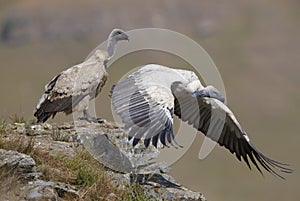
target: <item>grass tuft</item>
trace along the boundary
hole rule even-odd
[[[40,179],[46,181],[61,182],[75,186],[79,189],[79,197],[75,200],[89,200],[93,201],[100,200],[107,200],[112,192],[114,198],[108,199],[110,200],[141,201],[147,201],[152,200],[145,195],[141,186],[137,185],[119,184],[118,185],[112,182],[114,178],[108,174],[105,167],[92,157],[88,151],[81,147],[76,148],[74,157],[60,152],[55,152],[55,154],[38,146],[34,146],[35,142],[35,137],[17,134],[8,131],[7,125],[4,121],[0,121],[0,131],[6,134],[0,136],[0,149],[13,150],[29,155],[36,161],[36,170],[41,173]],[[0,189],[16,189],[19,184],[17,176],[13,174],[7,169],[0,168],[0,183],[5,183],[5,186],[0,185]],[[62,134],[58,131],[52,135],[53,140],[63,140]],[[74,200],[74,197],[66,195],[62,195],[62,200],[68,201]],[[23,122],[23,118],[15,118],[18,122]]]
[[[70,140],[70,135],[62,134],[60,130],[58,128],[54,128],[52,129],[51,138],[55,141],[69,142]]]
[[[4,120],[0,120],[0,134],[5,134],[6,132],[7,124]]]
[[[128,185],[129,192],[127,196],[126,194],[125,200],[128,201],[152,201],[155,199],[150,197],[146,195],[145,194],[141,186],[137,184],[133,184],[135,185]]]
[[[26,123],[26,121],[24,117],[22,116],[16,115],[18,114],[13,114],[13,115],[9,117],[13,124],[14,123]]]
[[[28,137],[20,135],[18,136],[16,136],[8,141],[7,141],[0,139],[0,149],[11,150],[12,150],[29,155],[33,152],[35,139],[34,137]]]
[[[19,177],[16,173],[15,175],[15,169],[7,166],[6,165],[1,167],[0,168],[0,199],[1,201],[3,197],[2,196],[6,194],[8,192],[14,192],[17,188],[18,185],[19,187],[20,181]]]
[[[28,121],[29,125],[33,125],[37,124],[37,120],[35,119],[31,119]]]

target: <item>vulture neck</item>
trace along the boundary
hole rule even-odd
[[[106,60],[109,60],[114,56],[116,47],[117,40],[116,39],[112,37],[113,38],[109,38],[107,47],[108,55],[108,59]]]

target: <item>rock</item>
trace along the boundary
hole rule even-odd
[[[22,141],[25,142],[31,140],[34,135],[34,148],[42,149],[49,152],[53,155],[59,154],[63,154],[71,156],[74,156],[75,154],[73,142],[77,136],[75,133],[75,130],[71,130],[74,126],[68,123],[64,124],[61,126],[52,125],[47,123],[31,125],[27,126],[23,123],[14,123],[7,126],[12,129],[12,133],[22,134]],[[12,135],[7,137],[6,141],[8,142],[12,140],[14,136]]]
[[[29,190],[26,196],[26,200],[52,200],[50,201],[59,200],[59,198],[68,195],[69,198],[74,198],[74,199],[78,198],[78,190],[74,187],[70,185],[64,183],[58,182],[57,183],[49,181],[48,182],[40,180],[35,180],[37,181],[32,182],[31,181],[27,187]]]
[[[45,130],[52,130],[52,128],[53,128],[51,124],[47,123],[43,123],[42,125]]]
[[[94,158],[107,167],[115,171],[106,172],[111,176],[113,184],[120,187],[130,184],[136,183],[141,185],[145,194],[150,198],[154,198],[156,200],[177,200],[200,201],[204,201],[205,199],[201,193],[191,191],[176,183],[170,175],[162,173],[168,173],[170,170],[166,163],[160,162],[149,163],[150,160],[157,158],[159,154],[159,150],[151,146],[146,149],[142,142],[135,147],[133,149],[131,143],[127,139],[127,134],[121,129],[111,126],[105,126],[102,124],[89,123],[80,121],[75,123],[75,127],[78,135],[81,139],[82,143],[89,151]]]
[[[78,189],[70,185],[63,183],[59,182],[55,184],[54,187],[59,196],[59,197],[63,197],[66,196],[70,198],[74,198],[74,199],[79,197],[78,193]]]
[[[180,189],[180,185],[170,181],[171,180],[175,180],[169,176],[156,173],[149,173],[137,174],[131,173],[130,176],[130,183],[148,184],[150,185],[162,187],[171,188],[176,188]]]
[[[74,127],[72,124],[69,123],[65,123],[61,125],[60,124],[59,129],[66,130],[70,129]]]
[[[28,193],[26,197],[26,200],[38,200],[42,198],[42,194],[38,192],[39,191],[34,189]]]
[[[144,186],[146,192],[149,197],[153,198],[158,201],[169,200],[173,200],[192,201],[206,201],[205,197],[201,193],[197,192],[193,192],[185,188],[180,189],[176,188],[166,188],[168,189],[162,188],[154,188],[151,186],[148,185]]]
[[[100,162],[111,169],[119,172],[128,173],[134,171],[148,171],[150,170],[159,172],[161,171],[168,171],[168,168],[166,168],[166,164],[162,163],[149,164],[149,161],[158,157],[159,151],[155,148],[151,146],[147,148],[141,143],[138,144],[133,148],[131,144],[127,139],[127,134],[123,130],[110,127],[106,127],[102,124],[88,123],[84,121],[79,121],[75,123],[76,131],[86,149]]]
[[[36,135],[40,135],[44,133],[45,133],[45,128],[41,125],[33,125],[31,126],[30,127],[30,128],[33,134],[34,133]]]
[[[75,155],[74,146],[70,143],[66,142],[54,141],[50,138],[42,138],[40,139],[36,139],[36,147],[40,147],[39,148],[49,152],[49,154],[55,156],[61,154],[70,156],[74,156]]]
[[[113,170],[124,173],[128,173],[133,171],[133,169],[132,165],[130,161],[126,155],[121,152],[119,148],[111,143],[106,135],[99,134],[97,135],[90,135],[89,132],[84,132],[85,133],[81,133],[81,139],[85,147],[94,158],[100,162],[105,166]],[[81,132],[83,132],[84,131],[82,129]]]
[[[36,172],[35,161],[29,156],[25,154],[20,153],[16,151],[6,150],[0,149],[0,172],[3,167],[8,171],[13,171],[7,176],[12,176],[19,179],[14,185],[14,188],[12,192],[8,191],[0,195],[0,200],[24,200],[23,198],[28,201],[42,201],[47,200],[55,201],[59,200],[59,197],[63,197],[67,195],[70,198],[78,199],[78,190],[74,187],[70,185],[59,182],[45,181],[38,179],[41,173]],[[5,189],[1,189],[0,188],[1,192]],[[7,188],[10,189],[10,187]]]
[[[35,170],[35,162],[30,156],[14,151],[9,151],[1,149],[0,150],[0,168],[5,167],[9,169],[14,169],[15,173],[17,173],[21,178],[25,179],[29,177],[36,177],[34,176],[36,175],[32,174]]]
[[[32,188],[26,196],[26,198],[25,199],[29,201],[44,201],[48,200],[53,201],[58,201],[58,196],[55,190],[52,186],[38,186],[33,188]]]
[[[20,133],[18,134],[22,134],[26,133],[25,123],[14,123],[13,126],[14,124],[14,128],[15,132]]]
[[[75,147],[83,145],[90,153],[94,158],[108,168],[105,173],[113,184],[120,189],[127,190],[130,184],[138,184],[150,200],[178,200],[201,201],[205,200],[203,194],[191,191],[177,183],[168,173],[170,169],[166,163],[162,162],[148,162],[153,159],[157,158],[159,154],[159,150],[151,146],[146,149],[142,142],[133,148],[130,141],[127,140],[127,134],[113,123],[106,121],[103,123],[89,123],[85,121],[81,121],[73,123],[64,123],[60,125],[50,124],[39,124],[27,126],[24,124],[10,124],[9,126],[15,136],[22,136],[22,140],[27,141],[34,136],[34,148],[45,151],[54,156],[64,155],[75,156]],[[0,199],[17,200],[46,200],[59,200],[62,196],[76,200],[80,198],[79,194],[80,190],[71,185],[49,181],[38,180],[41,173],[35,172],[35,161],[29,156],[13,151],[0,150],[0,168],[4,166],[9,167],[14,167],[25,182],[12,193],[15,197],[8,195],[0,198]],[[112,192],[105,197],[106,200],[121,200]],[[7,142],[14,138],[14,135],[3,136]],[[65,141],[66,137],[70,140]]]
[[[65,197],[67,193],[69,198],[73,198],[75,199],[79,197],[78,194],[78,190],[74,187],[70,185],[63,183],[59,182],[55,183],[50,181],[46,182],[41,180],[36,180],[38,181],[31,182],[30,185],[30,190],[26,196],[26,199],[31,201],[32,200],[60,200],[57,198],[61,197]]]
[[[113,193],[109,193],[111,194],[108,194],[105,200],[112,201],[119,200],[119,197]]]

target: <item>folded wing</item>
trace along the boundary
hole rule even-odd
[[[89,61],[72,67],[62,72],[58,75],[53,78],[45,87],[45,92],[41,97],[34,111],[34,115],[38,120],[38,122],[45,122],[50,116],[54,117],[57,112],[64,112],[69,115],[72,111],[72,109],[86,96],[90,94],[91,98],[95,97],[102,87],[107,79],[107,75],[106,71],[102,72],[98,70],[100,63],[95,61],[90,63]]]

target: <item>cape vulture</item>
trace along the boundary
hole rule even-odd
[[[68,115],[74,111],[83,112],[83,119],[90,121],[98,121],[98,119],[89,115],[88,110],[89,101],[97,96],[106,82],[108,74],[106,70],[108,61],[112,58],[115,52],[117,42],[121,40],[130,40],[123,30],[115,29],[109,34],[108,41],[107,50],[97,50],[85,61],[62,72],[53,78],[45,87],[45,92],[41,97],[34,111],[34,115],[37,119],[38,122],[45,122],[50,117],[54,117],[57,112],[63,112]]]
[[[230,109],[224,104],[224,98],[220,92],[212,86],[203,87],[199,79],[193,71],[174,69],[154,64],[150,64],[143,67],[115,85],[112,89],[112,104],[116,112],[121,118],[125,128],[129,133],[129,140],[133,139],[133,147],[137,144],[141,138],[144,138],[144,144],[147,148],[151,142],[156,148],[159,140],[166,147],[168,143],[172,145],[177,144],[174,138],[173,127],[173,122],[174,114],[178,116],[181,120],[186,122],[220,145],[223,146],[236,156],[239,160],[243,159],[251,170],[250,161],[262,173],[259,164],[266,170],[274,175],[284,178],[278,172],[292,173],[292,170],[288,168],[288,164],[278,162],[267,157],[256,149]]]

